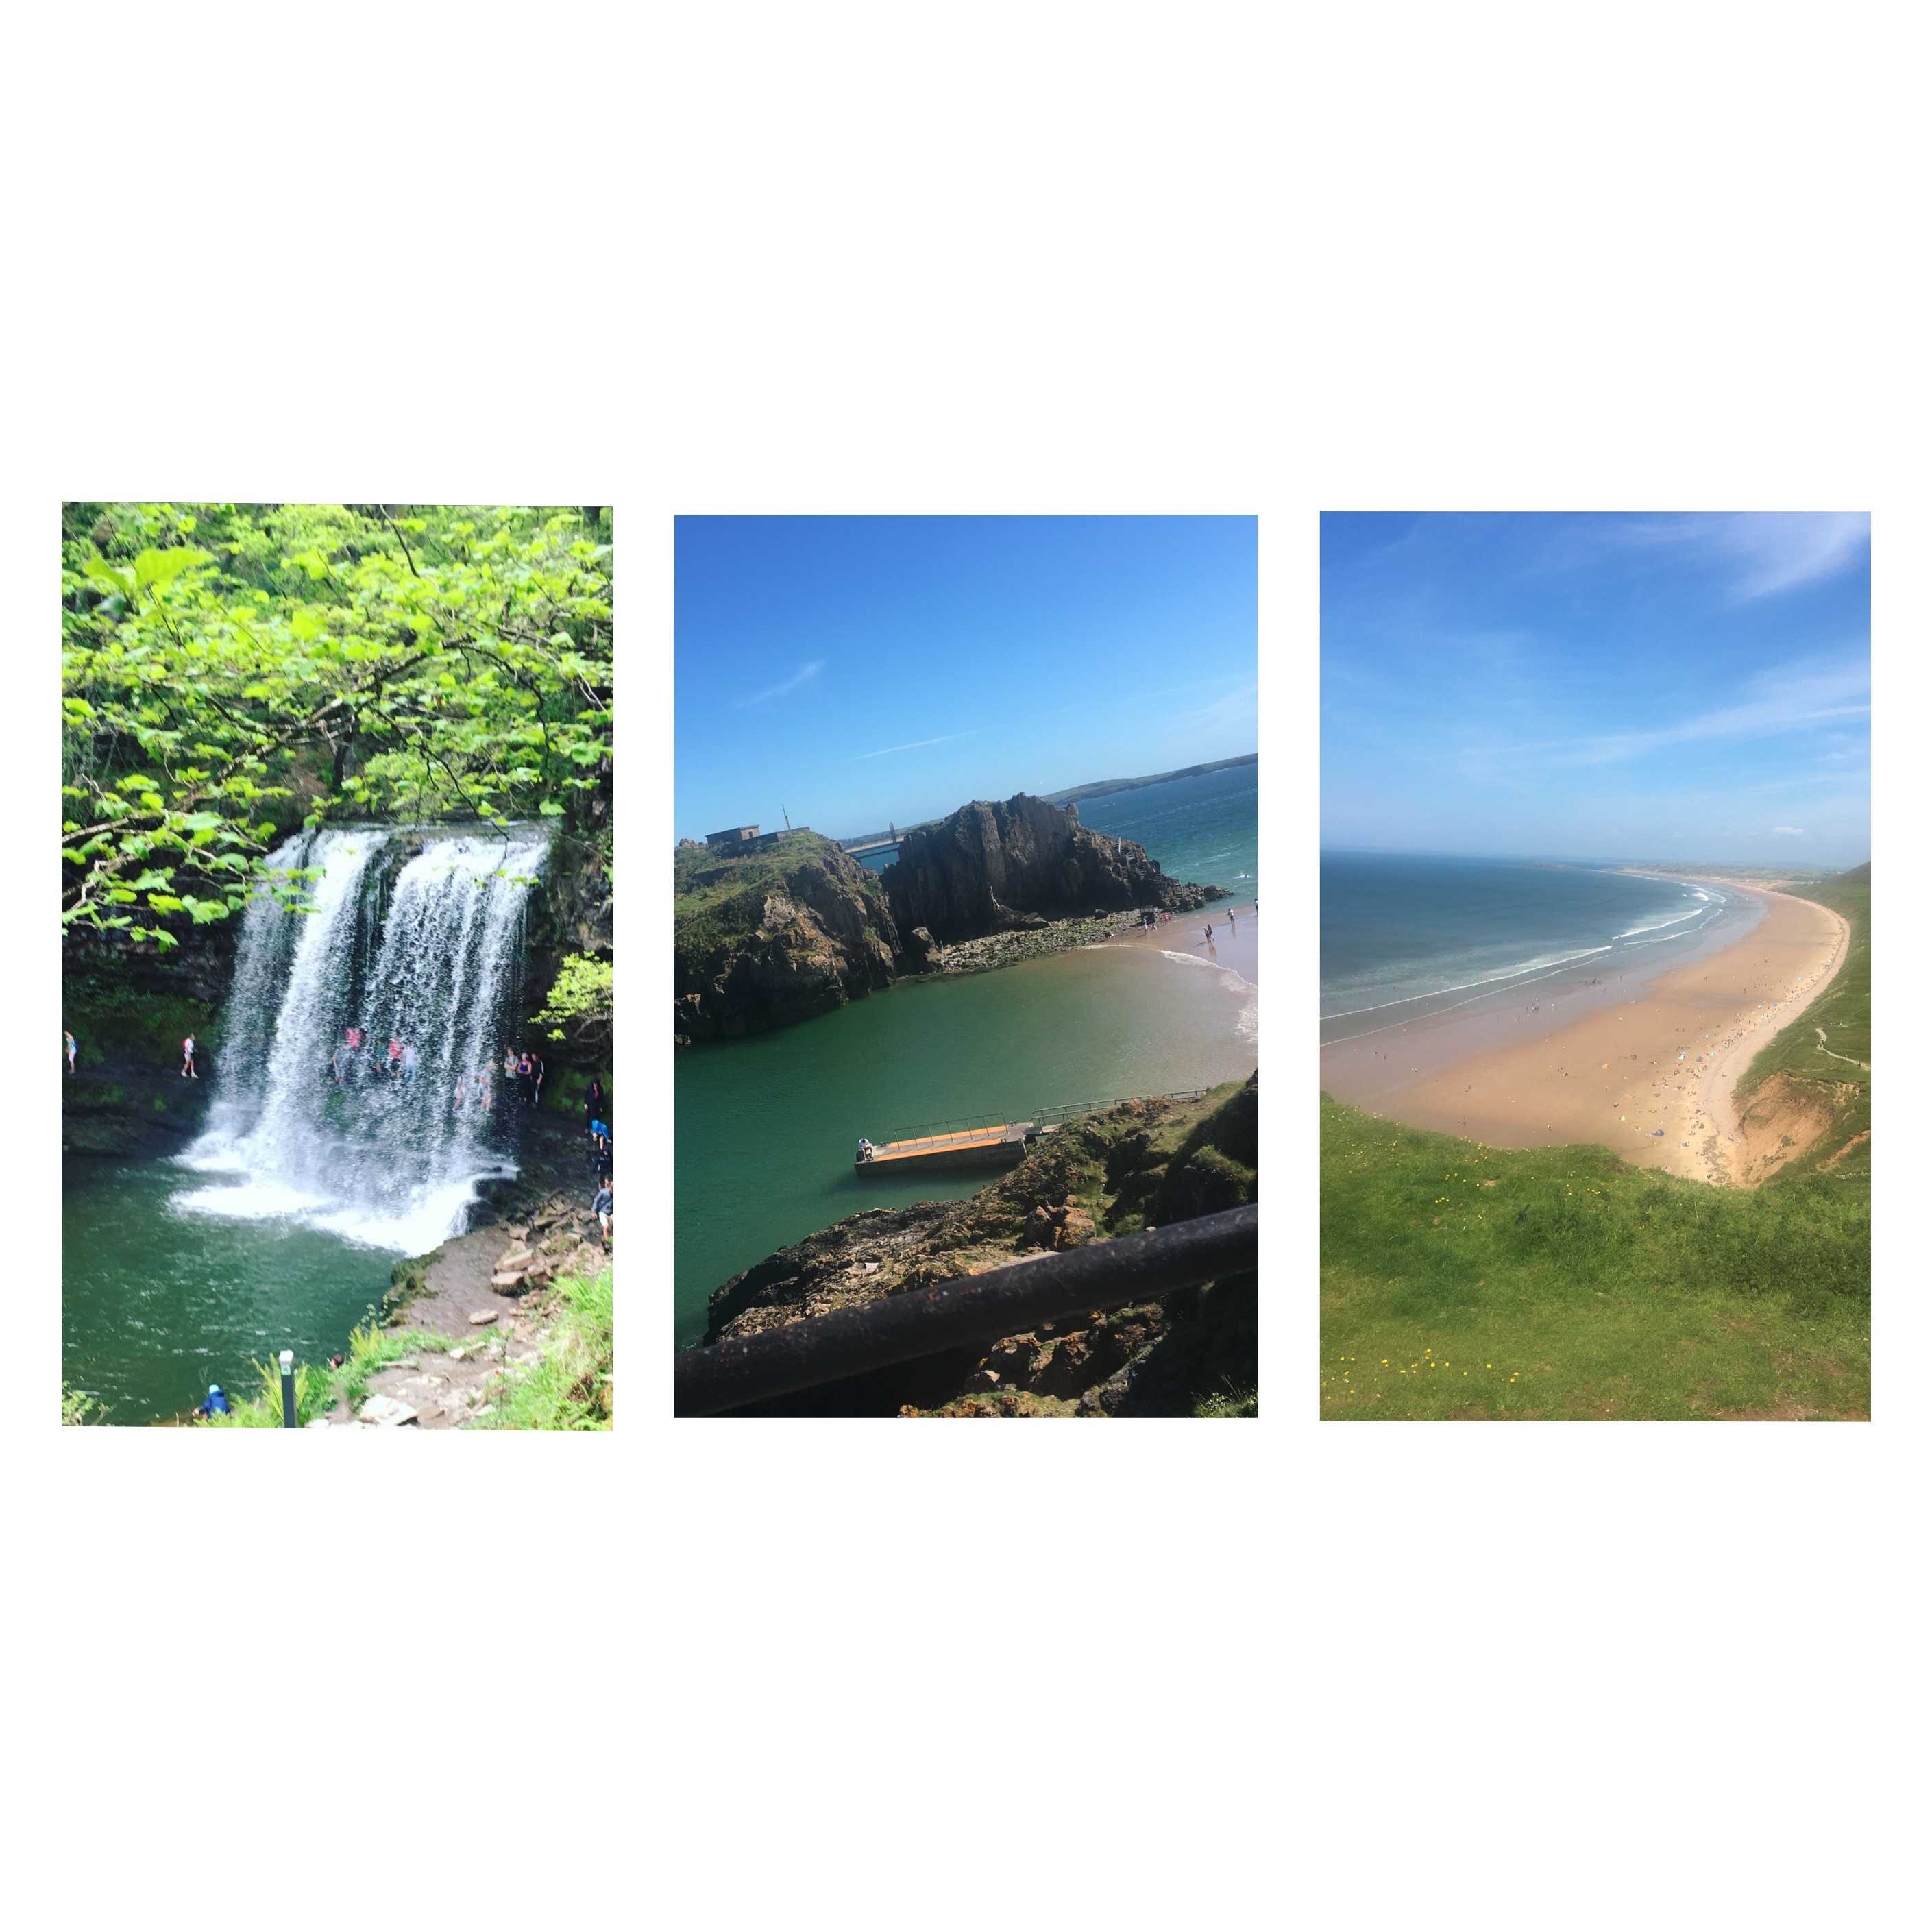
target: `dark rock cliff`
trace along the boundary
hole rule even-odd
[[[900,932],[922,929],[943,944],[1074,916],[1144,908],[1186,911],[1224,895],[1218,890],[1168,878],[1141,846],[1094,832],[1079,824],[1077,806],[1057,806],[1022,793],[1001,804],[976,801],[961,808],[934,827],[907,834],[897,860],[883,874],[886,895]]]
[[[1040,1248],[1063,1249],[1240,1204],[1256,1198],[1258,1076],[1186,1105],[1161,1097],[1129,1102],[1048,1135],[1006,1176],[968,1199],[865,1211],[781,1249],[712,1292],[707,1344],[997,1267]],[[1074,1316],[981,1347],[952,1350],[740,1413],[1100,1416],[1251,1413],[1257,1378],[1256,1279],[1251,1274],[1102,1315]]]

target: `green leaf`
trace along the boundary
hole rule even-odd
[[[102,589],[119,594],[122,598],[131,600],[136,587],[132,577],[114,568],[96,556],[83,560],[81,573]]]
[[[135,559],[134,576],[135,587],[158,589],[165,586],[188,568],[214,560],[208,554],[185,547],[163,550],[145,549]]]
[[[538,808],[541,815],[552,817],[563,815],[564,807],[552,800],[546,800],[540,802]]]
[[[211,832],[220,826],[224,821],[219,814],[202,812],[188,816],[181,821],[185,830],[195,832]]]

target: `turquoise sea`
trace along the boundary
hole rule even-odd
[[[877,1141],[940,1119],[991,1112],[1021,1119],[1044,1106],[1214,1084],[1247,1076],[1257,1064],[1258,999],[1247,922],[1240,950],[1209,953],[1198,932],[1178,922],[1168,945],[1087,948],[968,977],[902,984],[800,1025],[739,1041],[710,1043],[680,1052],[676,1064],[675,1329],[680,1346],[702,1337],[710,1292],[772,1250],[865,1208],[964,1196],[988,1183],[986,1172],[930,1173],[898,1182],[854,1174],[852,1151],[860,1133]],[[1226,887],[1244,902],[1256,897],[1258,837],[1255,766],[1082,802],[1082,822],[1142,842],[1172,875]]]

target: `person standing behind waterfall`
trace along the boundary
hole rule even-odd
[[[546,1071],[545,1064],[539,1053],[533,1052],[530,1057],[532,1084],[530,1104],[533,1108],[540,1107],[542,1088]]]
[[[453,1111],[460,1114],[464,1106],[465,1094],[465,1084],[464,1078],[459,1072],[454,1082]]]
[[[419,1064],[418,1050],[413,1043],[404,1042],[400,1048],[400,1068],[401,1084],[406,1088],[414,1084]]]
[[[196,1040],[191,1034],[183,1039],[182,1044],[183,1061],[180,1076],[198,1078],[199,1076],[194,1064]]]

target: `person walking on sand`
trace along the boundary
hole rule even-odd
[[[68,1075],[72,1076],[75,1073],[77,1046],[74,1036],[69,1031],[63,1030],[64,1049]]]
[[[194,1036],[190,1034],[182,1040],[183,1060],[181,1072],[182,1077],[199,1078],[194,1063],[196,1046]]]

